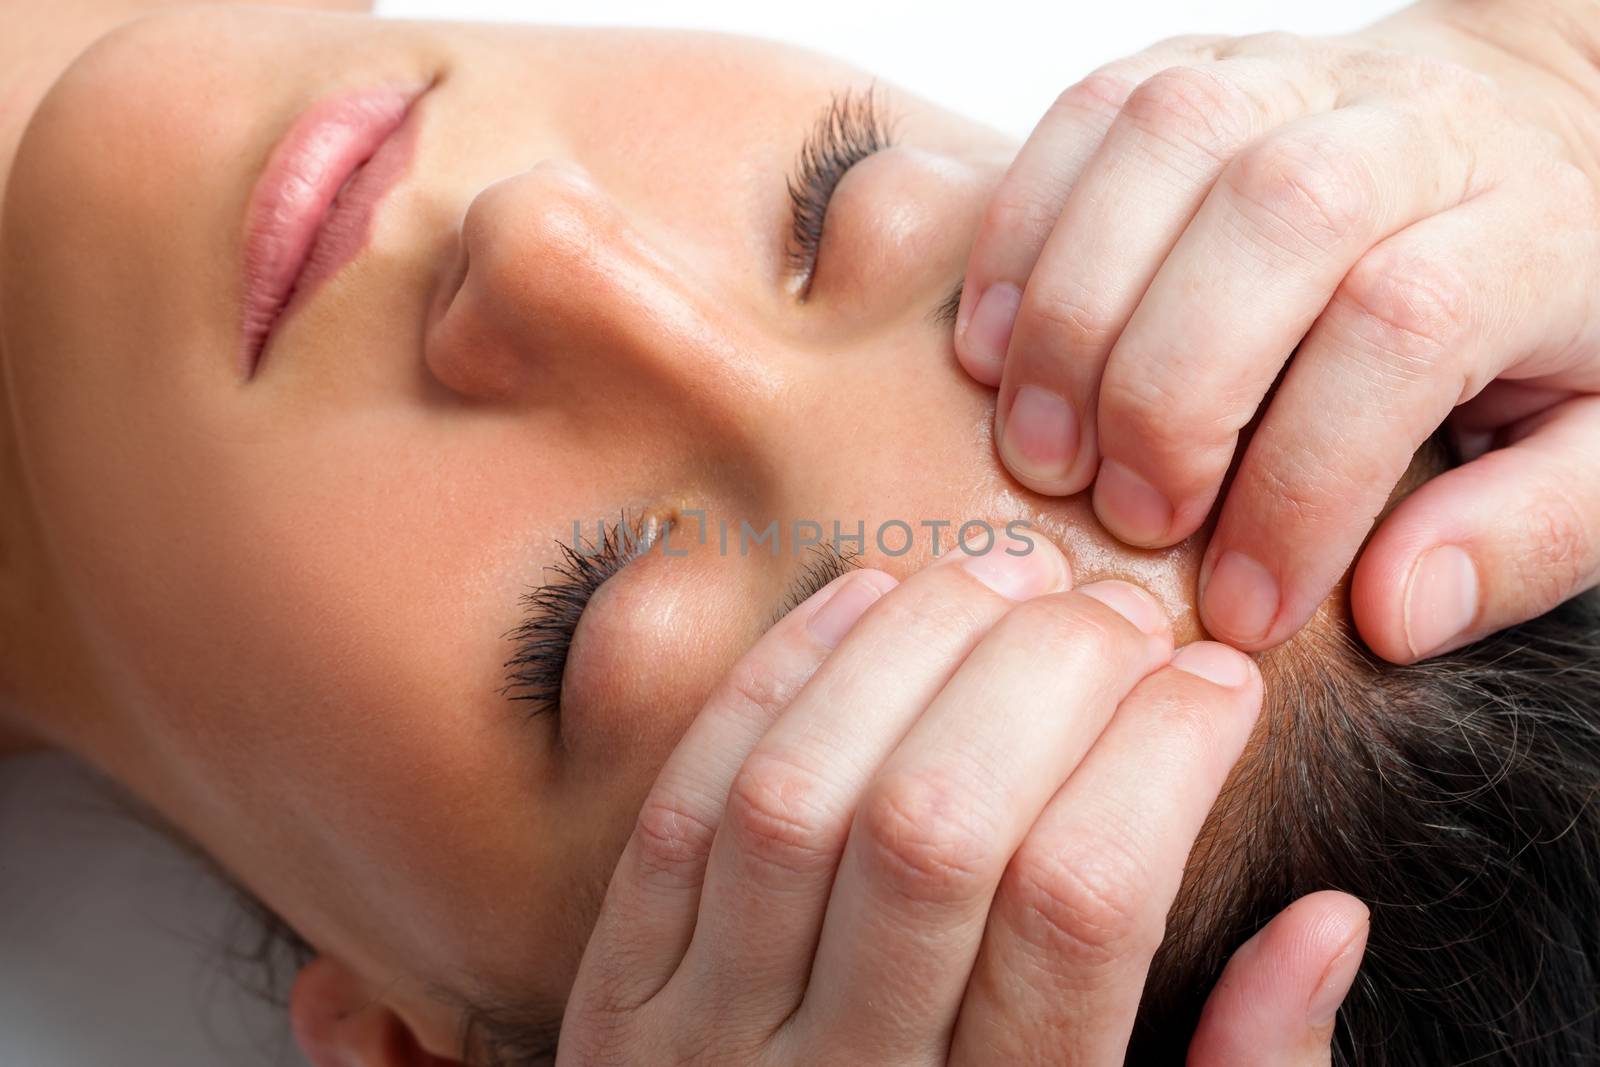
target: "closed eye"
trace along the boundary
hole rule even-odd
[[[861,92],[849,88],[834,94],[802,144],[787,185],[793,215],[786,259],[802,303],[807,296],[816,267],[828,205],[840,181],[852,166],[894,143],[888,118],[874,82]]]
[[[567,662],[583,611],[602,584],[656,544],[672,524],[620,519],[608,529],[602,529],[598,542],[577,541],[573,546],[557,540],[560,559],[548,568],[551,577],[521,595],[524,617],[518,626],[503,636],[513,642],[516,654],[502,665],[506,672],[505,684],[497,691],[511,701],[527,703],[529,717],[548,715],[559,718]],[[836,543],[823,542],[810,547],[810,555],[793,578],[778,609],[768,621],[770,626],[837,577],[856,566],[855,553],[845,553]]]

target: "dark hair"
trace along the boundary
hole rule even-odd
[[[1592,802],[1600,791],[1600,594],[1599,589],[1458,651],[1406,667],[1380,661],[1339,627],[1316,628],[1260,657],[1270,703],[1201,834],[1148,979],[1127,1059],[1137,1065],[1181,1065],[1200,1010],[1231,952],[1291,901],[1320,888],[1344,889],[1369,906],[1371,926],[1365,960],[1337,1019],[1334,1058],[1337,1067],[1403,1067],[1463,1064],[1532,1067],[1600,1063],[1600,811]],[[464,1019],[460,1056],[482,1067],[540,1067],[553,1063],[559,1021],[514,1003],[458,995]],[[252,903],[268,924],[247,957],[305,959],[313,950],[279,919]],[[1442,433],[1424,449],[1429,474],[1449,465]]]
[[[1282,675],[1271,714],[1211,817],[1211,829],[1190,861],[1200,873],[1187,880],[1169,918],[1169,932],[1152,967],[1128,1059],[1137,1064],[1179,1064],[1203,1002],[1232,950],[1292,900],[1323,887],[1347,891],[1370,906],[1371,926],[1365,960],[1339,1015],[1333,1063],[1353,1067],[1472,1064],[1563,1067],[1600,1061],[1600,810],[1592,803],[1600,789],[1600,595],[1592,591],[1536,619],[1444,656],[1410,666],[1389,665],[1347,640],[1343,654],[1274,665]]]

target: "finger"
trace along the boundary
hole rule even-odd
[[[1221,37],[1185,36],[1161,42],[1140,53],[1098,68],[1060,94],[1038,123],[989,201],[968,262],[954,332],[956,355],[971,376],[985,385],[997,385],[1018,300],[1037,258],[1082,167],[1101,142],[1130,92],[1144,79],[1173,63],[1209,58],[1209,50]]]
[[[1486,386],[1483,391],[1453,410],[1448,421],[1467,434],[1491,433],[1518,421],[1539,413],[1577,395],[1575,389],[1535,385],[1520,381],[1499,379]]]
[[[1231,163],[1159,271],[1112,351],[1101,385],[1097,416],[1102,462],[1094,486],[1095,513],[1110,531],[1126,542],[1147,547],[1174,543],[1196,530],[1206,518],[1235,451],[1239,431],[1250,421],[1287,358],[1351,267],[1375,243],[1416,220],[1454,206],[1482,189],[1492,168],[1445,131],[1448,125],[1418,112],[1380,105],[1354,105],[1294,121],[1242,153]]]
[[[1369,910],[1356,898],[1332,890],[1308,894],[1287,907],[1234,953],[1207,1001],[1189,1048],[1188,1067],[1325,1067],[1331,1062],[1331,1046],[1337,1010],[1352,986],[1364,952],[1369,927]]]
[[[955,1038],[953,1064],[1121,1063],[1143,987],[1195,837],[1250,733],[1260,708],[1262,688],[1259,672],[1247,656],[1216,642],[1201,642],[1181,648],[1168,666],[1146,678],[1123,702],[1087,757],[1045,809],[1010,862],[993,908]]]
[[[1025,486],[1046,494],[1066,494],[1081,491],[1093,479],[1098,461],[1094,412],[1102,372],[1111,349],[1159,269],[1227,163],[1244,147],[1294,117],[1332,107],[1338,92],[1320,67],[1291,70],[1273,59],[1249,57],[1164,69],[1139,85],[1129,96],[1101,145],[1085,166],[1028,277],[1005,359],[996,412],[996,437],[1004,464]]]
[[[1548,409],[1578,394],[1570,388],[1544,387],[1500,378],[1486,386],[1483,391],[1452,411],[1447,420],[1459,462],[1465,462],[1476,458],[1496,446],[1496,433],[1508,425]]]
[[[693,932],[706,862],[726,800],[728,787],[748,752],[858,617],[896,581],[884,572],[864,569],[836,578],[769,629],[731,669],[670,755],[642,807],[636,826],[612,877],[597,924],[586,949],[585,965],[594,957],[596,977],[606,982],[605,1001],[636,1006],[652,997],[678,968]]]
[[[1013,852],[1130,690],[1172,655],[1171,623],[1152,596],[1127,582],[1107,581],[1018,606],[990,630],[890,756],[860,802],[834,887],[804,1004],[795,1021],[797,1033],[822,1035],[851,1062],[943,1062],[995,889]]]
[[[1362,638],[1380,657],[1403,664],[1465,645],[1485,635],[1536,616],[1600,581],[1600,395],[1570,399],[1518,426],[1511,443],[1434,478],[1402,501],[1382,522],[1357,561],[1351,584],[1351,611]]]
[[[996,542],[991,552],[974,556],[957,547],[886,594],[849,633],[744,761],[726,795],[726,809],[712,850],[693,939],[674,982],[697,1003],[717,1004],[736,994],[746,1011],[777,1026],[795,1010],[806,985],[835,874],[859,797],[880,764],[982,636],[1020,600],[1064,587],[1071,578],[1066,560],[1050,542],[1038,538],[1024,555],[1015,543]]]
[[[1532,216],[1526,192],[1509,186],[1405,229],[1368,252],[1346,276],[1287,370],[1241,460],[1201,564],[1199,583],[1201,617],[1211,635],[1248,649],[1266,648],[1288,637],[1311,616],[1348,567],[1416,451],[1459,402],[1511,365],[1520,376],[1563,370],[1573,340],[1589,329],[1600,343],[1592,297],[1600,231],[1564,230],[1543,211]]]

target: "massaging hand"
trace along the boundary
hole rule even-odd
[[[1284,370],[1232,480],[1199,574],[1203,622],[1214,636],[1252,651],[1280,643],[1304,623],[1353,559],[1416,448],[1449,417],[1471,456],[1499,446],[1426,484],[1385,518],[1362,553],[1350,590],[1355,620],[1368,645],[1391,661],[1410,662],[1536,615],[1600,580],[1600,144],[1600,111],[1568,85],[1472,35],[1404,13],[1370,34],[1316,41],[1279,34],[1240,38],[1177,38],[1102,68],[1065,91],[1037,127],[991,199],[968,265],[955,339],[959,359],[976,380],[999,387],[995,432],[1002,460],[1022,483],[1045,494],[1072,494],[1091,486],[1097,516],[1110,531],[1135,546],[1169,546],[1198,529],[1214,505],[1240,436]],[[1480,74],[1437,56],[1499,56]],[[1492,5],[1450,5],[1459,21]]]
[[[566,1010],[558,1062],[705,1065],[1120,1064],[1146,973],[1197,830],[1246,740],[1261,700],[1261,677],[1245,656],[1213,642],[1174,651],[1168,622],[1155,601],[1133,585],[1104,581],[1070,592],[1061,554],[1041,540],[1029,555],[950,553],[899,585],[884,572],[861,570],[836,580],[768,631],[722,683],[662,769],[614,875]],[[1192,1047],[1192,1065],[1325,1064],[1335,1011],[1362,955],[1366,910],[1351,897],[1329,891],[1302,898],[1238,951],[1212,996]]]

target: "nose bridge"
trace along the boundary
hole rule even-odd
[[[581,166],[554,158],[484,188],[471,203],[461,224],[460,286],[428,333],[427,358],[433,373],[452,390],[480,399],[529,403],[591,404],[613,410],[633,403],[690,416],[698,429],[719,426],[728,433],[760,423],[760,407],[777,405],[785,387],[781,367],[763,350],[755,324],[740,302],[720,297],[713,278],[685,268],[684,258],[665,247],[674,231],[668,225],[653,242]]]

